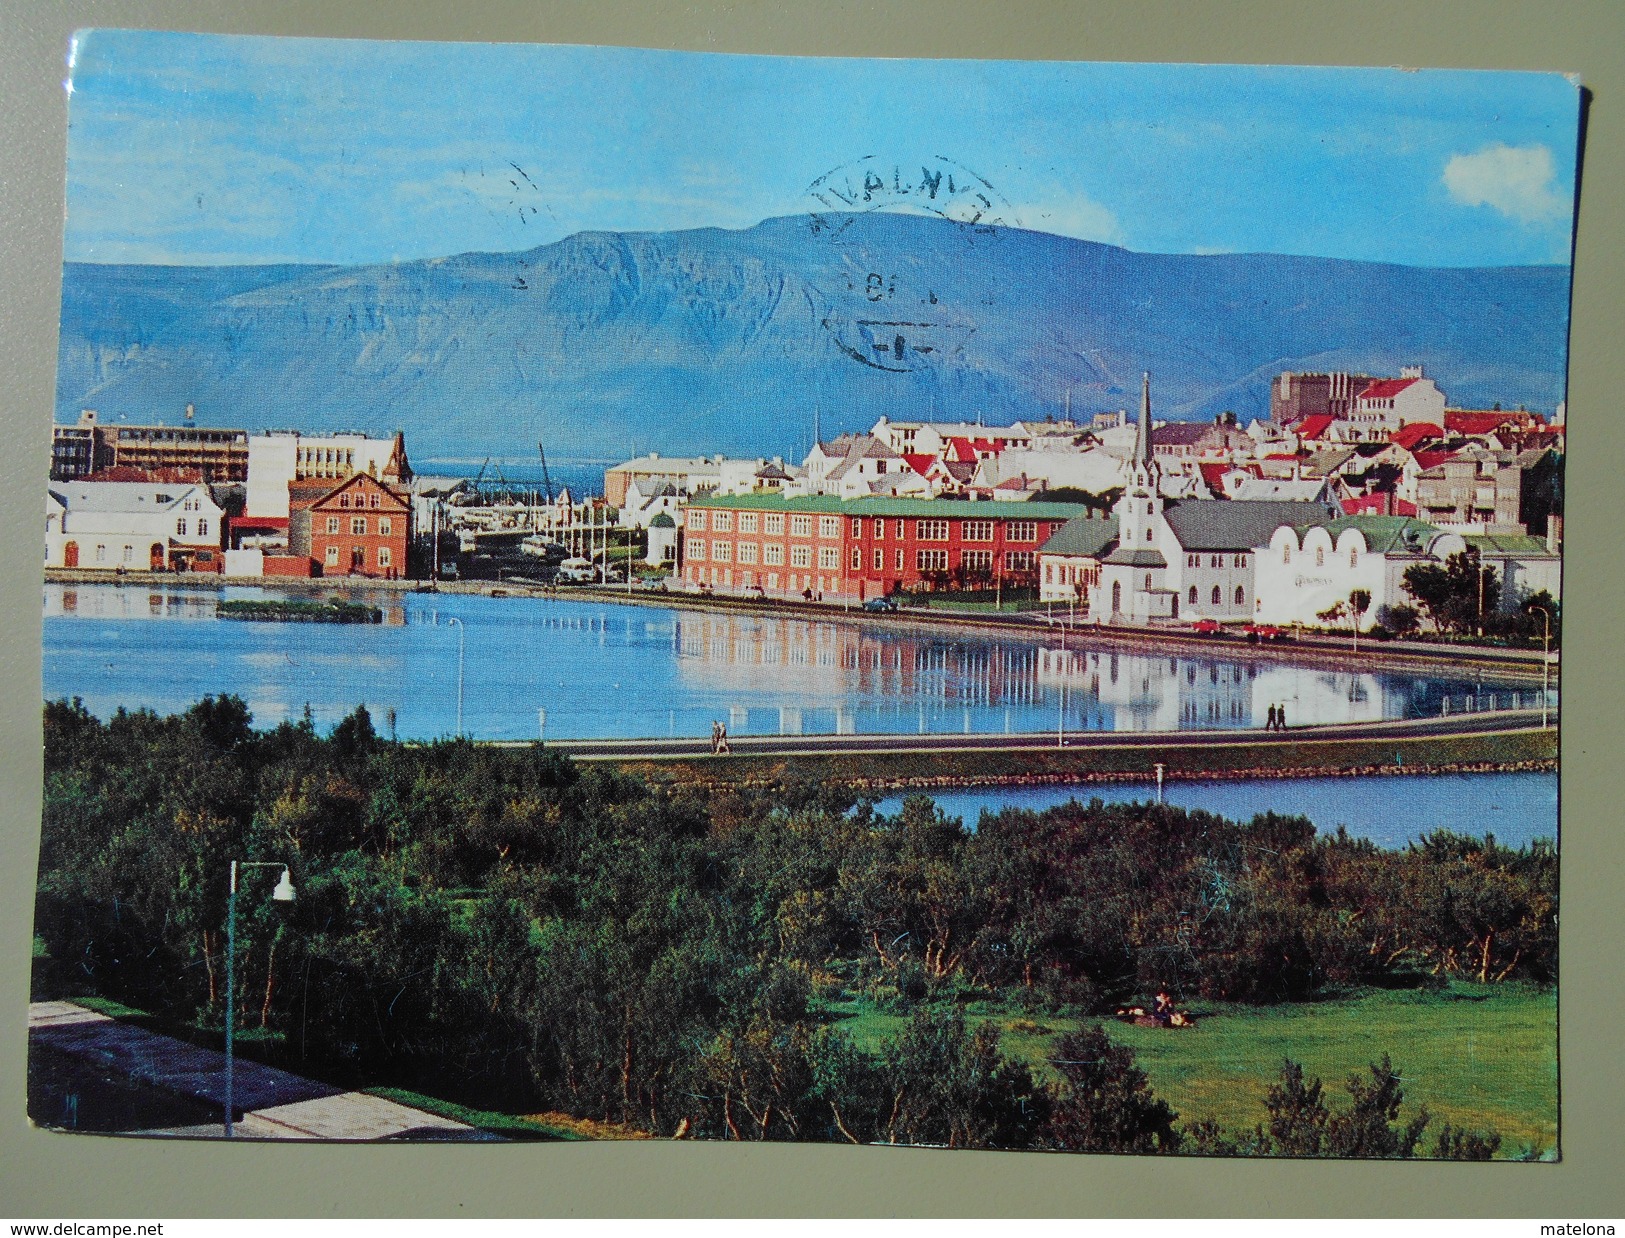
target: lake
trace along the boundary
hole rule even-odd
[[[1402,848],[1424,834],[1443,828],[1478,837],[1488,832],[1507,845],[1523,846],[1537,839],[1558,840],[1558,777],[1556,773],[1511,773],[1379,776],[1354,778],[1290,778],[1168,782],[1164,792],[1166,803],[1244,821],[1263,811],[1308,817],[1322,833],[1346,826],[1349,833],[1388,848]],[[1098,784],[968,788],[926,792],[944,812],[974,827],[984,811],[996,812],[1006,807],[1039,810],[1077,799],[1120,803],[1155,799],[1155,787],[1142,783],[1102,783]],[[892,815],[902,806],[902,795],[879,800],[877,810]]]
[[[1054,638],[1018,639],[851,623],[564,599],[334,590],[382,607],[386,621],[374,626],[247,622],[215,618],[216,603],[224,597],[279,596],[260,588],[49,584],[44,587],[43,680],[46,699],[78,697],[101,718],[122,707],[178,712],[208,693],[242,696],[260,726],[299,718],[307,709],[324,728],[365,703],[382,731],[413,740],[449,736],[457,730],[459,683],[464,734],[492,740],[639,738],[708,735],[713,720],[725,721],[733,735],[1010,733],[1067,731],[1144,732],[1261,728],[1270,704],[1282,705],[1292,726],[1438,715],[1444,696],[1472,693],[1480,681],[1185,653],[1157,654],[1061,645]]]

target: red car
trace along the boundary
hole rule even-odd
[[[1250,639],[1261,641],[1276,641],[1285,639],[1285,634],[1282,629],[1273,625],[1249,623],[1243,630]]]
[[[1219,621],[1209,618],[1203,618],[1193,622],[1191,626],[1194,632],[1205,635],[1218,635],[1222,630],[1222,625]]]

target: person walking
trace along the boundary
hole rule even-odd
[[[1266,725],[1266,732],[1272,732],[1276,729],[1277,715],[1277,711],[1276,707],[1273,703],[1268,706]]]
[[[711,728],[711,752],[715,756],[719,751],[721,740],[721,723],[713,720]]]
[[[731,750],[729,746],[726,724],[718,722],[718,745],[717,750],[718,754],[729,754]]]
[[[1277,707],[1277,729],[1283,732],[1287,730],[1284,703]]]

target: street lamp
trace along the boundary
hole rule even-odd
[[[1542,726],[1543,730],[1549,726],[1549,668],[1550,634],[1550,612],[1546,606],[1535,604],[1529,608],[1540,611],[1543,617],[1543,651]]]
[[[224,1129],[226,1139],[233,1137],[234,1117],[234,973],[236,905],[239,868],[282,868],[281,876],[271,895],[273,902],[294,902],[296,897],[288,866],[279,862],[241,862],[233,860],[230,865],[230,878],[227,925],[225,1043]]]
[[[1154,766],[1157,788],[1157,801],[1159,805],[1163,803],[1164,799],[1164,789],[1165,764],[1161,762],[1157,762]]]
[[[459,636],[456,717],[456,736],[461,739],[463,733],[464,660],[466,634],[463,622],[458,617],[448,617],[448,623],[457,625]]]

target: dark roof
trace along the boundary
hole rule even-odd
[[[1075,517],[1056,531],[1040,548],[1040,553],[1051,554],[1098,557],[1117,536],[1117,522],[1105,513]]]
[[[1152,429],[1152,445],[1193,445],[1205,435],[1210,427],[1206,424],[1198,422],[1172,422],[1161,425],[1154,425]]]
[[[1164,510],[1165,518],[1182,548],[1189,551],[1241,551],[1268,545],[1275,530],[1282,525],[1301,527],[1328,523],[1343,516],[1339,504],[1292,500],[1258,500],[1186,499],[1167,501]]]
[[[671,516],[665,512],[661,512],[656,514],[650,522],[649,528],[668,528],[675,527],[675,522]]]
[[[1119,548],[1105,559],[1104,563],[1116,565],[1127,565],[1132,567],[1161,568],[1167,566],[1167,561],[1159,551],[1142,549],[1128,550]]]

